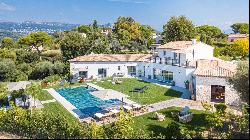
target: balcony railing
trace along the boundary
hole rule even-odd
[[[185,63],[180,63],[180,60],[178,59],[161,59],[157,58],[159,59],[154,58],[152,59],[151,60],[152,63],[162,64],[176,66],[190,68],[195,66],[189,65],[189,61],[185,61]]]

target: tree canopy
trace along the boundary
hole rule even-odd
[[[188,41],[194,38],[195,36],[195,27],[191,20],[188,19],[184,16],[172,16],[169,21],[163,26],[163,32],[162,34],[164,42],[177,41]]]
[[[210,45],[214,43],[212,42],[214,42],[221,38],[224,38],[225,36],[219,28],[214,26],[207,25],[203,25],[201,26],[197,26],[196,28],[196,32],[199,37],[200,37],[200,41],[201,41],[207,44],[211,44]]]
[[[1,42],[1,46],[0,47],[3,48],[14,48],[15,46],[15,44],[12,38],[8,37],[4,37]]]
[[[45,47],[48,45],[50,45],[52,43],[52,39],[50,35],[47,34],[49,33],[43,32],[31,32],[31,33],[18,39],[17,43],[21,46],[24,47],[34,47],[37,51],[40,55],[41,54],[41,50],[39,50],[39,48],[40,46]]]
[[[237,71],[235,75],[231,78],[229,78],[228,82],[233,85],[233,88],[239,93],[242,100],[243,101],[247,102],[249,105],[249,62],[247,61],[241,61],[243,62],[239,62],[237,67]]]
[[[121,45],[128,49],[135,48],[135,46],[130,46],[134,44],[131,42],[136,42],[139,46],[143,46],[143,45],[148,47],[151,45],[152,41],[152,35],[154,31],[150,26],[142,25],[134,20],[132,17],[119,17],[115,23],[114,24],[114,29],[113,31],[116,37]]]
[[[231,27],[234,33],[246,34],[247,33],[248,35],[249,31],[249,24],[247,23],[236,23],[232,25],[231,26]]]
[[[60,46],[64,60],[67,60],[75,58],[77,56],[85,54],[87,48],[86,47],[85,43],[85,39],[80,33],[76,32],[66,32],[68,33],[64,33],[64,36],[60,43]]]

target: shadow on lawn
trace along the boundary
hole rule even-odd
[[[145,83],[149,83],[148,84],[152,82],[150,82],[138,79],[137,81]]]
[[[171,89],[167,90],[164,94],[165,96],[176,97],[178,98],[179,96],[180,98],[183,93],[176,91],[175,91]]]

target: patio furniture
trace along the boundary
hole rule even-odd
[[[183,116],[188,114],[189,110],[190,110],[188,106],[186,106],[180,111],[180,115]]]
[[[193,115],[191,112],[190,114],[189,114],[182,116],[178,116],[179,120],[179,122],[186,123],[192,121]]]
[[[115,80],[115,84],[121,84],[123,82],[117,79]]]
[[[110,111],[116,114],[120,112],[120,111],[116,109],[114,109],[110,110]]]
[[[60,83],[60,86],[64,86],[65,82],[64,78]]]
[[[88,118],[81,119],[80,122],[89,124],[90,123],[93,121],[94,121],[92,117],[86,117]]]
[[[96,113],[95,112],[94,117],[99,120],[103,120],[105,116],[106,117],[107,116],[101,113]]]
[[[165,116],[163,114],[156,112],[155,115],[157,116],[155,116],[157,120],[162,121],[166,120],[165,119]]]
[[[128,92],[143,92],[149,88],[146,86],[142,86],[144,87],[136,87],[132,90]]]
[[[179,116],[179,112],[171,112],[172,117],[176,118],[177,117]]]

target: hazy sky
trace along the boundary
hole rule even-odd
[[[249,0],[0,0],[0,20],[21,22],[26,20],[39,21],[53,21],[71,23],[90,24],[95,18],[99,24],[112,23],[120,16],[130,16],[140,23],[150,25],[154,28],[161,31],[164,23],[172,16],[184,15],[191,19],[195,25],[208,24],[217,26],[224,30],[229,28],[230,25],[236,22],[248,22],[249,18]]]

